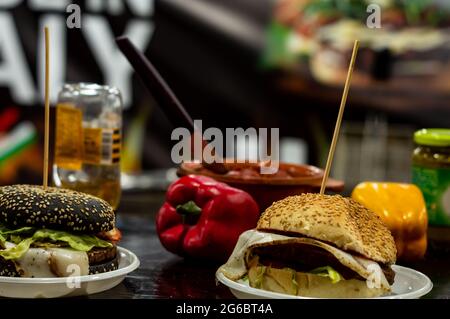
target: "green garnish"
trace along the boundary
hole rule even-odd
[[[325,277],[329,277],[333,284],[334,284],[344,279],[342,277],[336,270],[329,266],[325,266],[323,267],[316,268],[310,271],[310,273]]]
[[[261,288],[263,279],[263,277],[266,271],[266,267],[264,266],[260,266],[258,269],[257,275],[255,281],[255,287],[257,288]]]
[[[295,293],[295,295],[298,295],[299,286],[297,281],[296,280],[297,272],[295,270],[291,269],[290,269],[292,273],[292,277],[291,279]]]
[[[40,229],[38,230],[32,227],[25,227],[15,230],[10,230],[3,226],[0,226],[0,242],[4,248],[5,246],[5,242],[10,241],[17,245],[6,249],[0,250],[0,256],[8,260],[12,260],[20,258],[25,254],[34,242],[38,242],[41,244],[47,242],[53,243],[60,242],[65,243],[73,249],[79,251],[89,251],[95,247],[105,248],[108,247],[112,247],[112,244],[93,235],[75,235],[67,232],[47,229]]]

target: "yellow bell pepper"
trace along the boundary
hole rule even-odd
[[[390,230],[396,242],[398,259],[408,261],[417,260],[423,258],[427,247],[427,226],[428,222],[426,208],[423,196],[419,188],[412,184],[390,183],[364,182],[355,187],[352,193],[352,198],[368,208],[380,216]]]

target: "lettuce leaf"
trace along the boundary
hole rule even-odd
[[[266,267],[265,266],[261,266],[258,270],[257,275],[255,281],[255,287],[257,288],[261,288],[263,280],[264,275],[266,271]]]
[[[244,283],[249,284],[249,279],[248,274],[245,274],[241,279]]]
[[[9,241],[13,242],[14,244],[18,244],[24,239],[21,236],[17,235],[10,235],[9,237]]]
[[[81,251],[89,251],[95,247],[105,248],[113,246],[112,244],[106,241],[91,235],[75,235],[62,231],[58,231],[46,229],[42,229],[35,232],[32,238],[36,241],[43,241],[49,239],[52,241],[58,241],[67,243],[70,247],[76,250]]]
[[[297,280],[296,281],[297,273],[295,270],[291,269],[290,269],[292,276],[292,280],[291,278],[292,283],[295,293],[295,295],[298,295],[299,286]]]
[[[43,243],[48,242],[52,243],[61,242],[65,243],[73,249],[79,251],[89,251],[95,247],[105,248],[112,247],[112,244],[93,235],[77,235],[66,232],[47,229],[41,229],[37,230],[32,227],[25,227],[15,230],[10,230],[0,226],[0,242],[2,247],[5,247],[4,243],[8,240],[16,244],[16,246],[6,249],[0,250],[0,256],[6,259],[17,259],[22,257],[34,242]]]
[[[1,232],[0,235],[0,248],[4,248],[5,246],[6,238],[2,236]]]
[[[329,266],[325,266],[323,267],[316,268],[310,271],[312,273],[321,276],[325,277],[329,277],[333,284],[334,284],[344,279],[342,277],[336,270]]]
[[[16,259],[17,259],[23,256],[29,249],[34,240],[31,238],[27,238],[19,243],[19,244],[13,247],[4,250],[0,250],[0,256],[7,260]]]
[[[36,228],[30,227],[23,227],[15,230],[11,230],[3,226],[0,226],[0,235],[6,236],[11,235],[31,235],[34,233],[35,229]]]

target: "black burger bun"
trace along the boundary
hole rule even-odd
[[[89,274],[97,274],[112,271],[118,269],[119,262],[116,244],[111,247],[107,248],[94,248],[88,252],[89,266]]]
[[[119,266],[119,259],[117,254],[112,260],[101,262],[103,263],[91,264],[89,266],[89,273],[90,275],[103,273],[111,271],[117,270]]]
[[[94,196],[71,190],[52,187],[48,187],[44,190],[42,186],[28,185],[14,185],[0,187],[0,223],[8,227],[16,229],[22,227],[28,227],[45,228],[70,232],[74,233],[93,234],[109,231],[115,227],[115,216],[113,208],[105,201]]]
[[[21,277],[21,275],[14,262],[10,260],[6,260],[2,257],[0,257],[0,276],[3,277]]]

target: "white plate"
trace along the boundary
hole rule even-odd
[[[126,275],[139,267],[140,263],[136,255],[130,251],[118,246],[119,262],[119,266],[117,270],[99,274],[83,276],[59,278],[32,278],[0,277],[0,296],[12,298],[52,298],[87,295],[102,292],[110,289],[116,286],[122,282]]]
[[[430,279],[425,275],[412,269],[396,265],[393,265],[392,268],[395,272],[395,279],[392,288],[392,294],[375,298],[372,299],[416,299],[429,293],[432,289],[433,285]],[[313,299],[309,297],[296,296],[272,292],[260,289],[250,287],[248,282],[240,281],[235,282],[227,278],[219,270],[216,274],[217,280],[226,286],[228,286],[233,295],[239,299]]]

